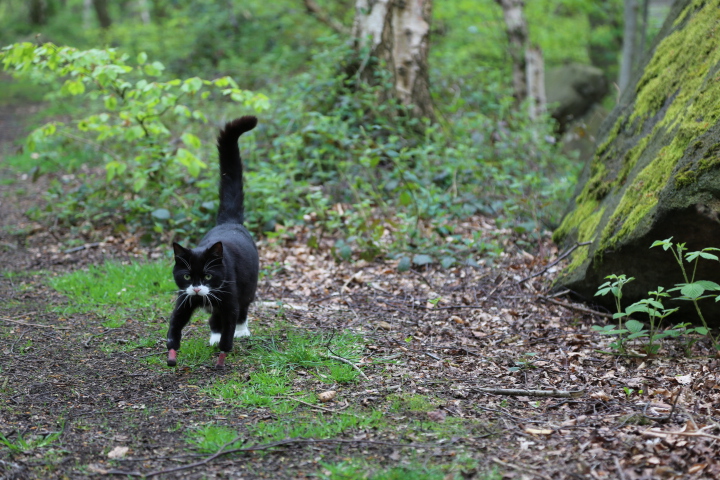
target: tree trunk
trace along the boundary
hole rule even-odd
[[[502,8],[507,29],[507,33],[509,44],[509,51],[512,61],[512,75],[514,94],[517,102],[521,102],[525,100],[528,94],[527,77],[527,69],[526,52],[528,48],[528,30],[523,11],[524,0],[495,0]]]
[[[367,68],[371,57],[377,58],[392,73],[392,87],[388,95],[400,101],[402,105],[411,106],[414,116],[435,119],[429,88],[428,63],[429,40],[432,0],[356,0],[356,13],[352,33],[356,50],[360,52],[366,52],[358,71],[360,78],[366,81],[372,81],[374,72],[372,68]]]
[[[107,29],[111,26],[112,22],[107,9],[107,0],[92,0],[100,25],[103,29]]]
[[[529,103],[529,117],[533,120],[537,118],[545,111],[547,102],[546,97],[544,78],[544,61],[542,51],[538,46],[527,48],[525,53],[526,59],[526,82],[528,95],[531,100]]]
[[[48,11],[48,7],[47,0],[30,0],[29,10],[30,24],[37,26],[44,25],[47,23]]]
[[[621,63],[619,78],[619,89],[621,94],[625,91],[629,84],[632,73],[633,61],[633,54],[635,50],[637,31],[637,19],[638,9],[637,0],[624,0],[624,18],[623,43]]]

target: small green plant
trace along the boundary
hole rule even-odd
[[[624,353],[623,338],[624,334],[630,331],[623,328],[622,320],[626,315],[622,308],[621,300],[622,298],[622,290],[624,285],[634,280],[634,277],[627,277],[623,274],[619,275],[612,274],[605,277],[608,281],[601,285],[594,296],[603,296],[611,293],[615,299],[616,311],[613,318],[618,320],[618,328],[614,325],[609,325],[602,327],[593,325],[593,329],[604,335],[618,335],[618,340],[610,345],[612,348]]]
[[[60,438],[61,432],[56,432],[45,435],[31,435],[27,436],[18,433],[13,441],[12,440],[0,433],[0,443],[6,447],[11,451],[15,453],[29,453],[39,448],[46,447],[58,440]]]
[[[684,243],[673,243],[671,237],[665,240],[654,242],[650,248],[660,246],[666,251],[670,251],[681,269],[685,282],[676,284],[674,288],[666,289],[660,285],[655,291],[648,292],[648,298],[639,300],[623,310],[621,301],[623,286],[635,278],[622,275],[610,275],[606,277],[607,281],[599,287],[596,295],[613,294],[617,311],[612,316],[618,321],[618,325],[592,326],[594,330],[604,335],[616,335],[618,340],[609,345],[613,349],[625,354],[625,341],[645,338],[648,342],[641,347],[647,355],[656,355],[661,347],[660,341],[665,338],[686,335],[686,354],[695,341],[691,334],[698,334],[708,336],[716,349],[720,350],[717,340],[711,333],[697,301],[715,296],[715,301],[720,301],[720,295],[706,294],[706,292],[720,291],[720,285],[714,282],[695,279],[699,259],[718,261],[718,256],[710,252],[720,250],[716,248],[708,248],[698,251],[688,252]],[[703,325],[694,327],[689,323],[677,324],[664,330],[661,325],[665,318],[676,312],[680,308],[666,308],[663,303],[664,299],[691,301]],[[648,316],[649,329],[640,321],[629,317],[641,312]],[[692,273],[688,274],[684,261],[693,264]],[[672,297],[669,292],[680,292],[680,296]]]
[[[650,248],[660,246],[666,251],[670,251],[681,269],[685,283],[676,284],[675,288],[669,289],[668,292],[680,291],[681,296],[675,298],[678,300],[691,301],[702,323],[703,327],[696,327],[694,331],[703,335],[707,335],[711,340],[716,349],[720,350],[717,338],[713,336],[701,311],[698,301],[705,298],[710,298],[714,295],[706,295],[705,292],[716,291],[720,291],[720,287],[717,283],[705,280],[695,280],[698,262],[702,258],[707,260],[718,261],[718,256],[709,252],[716,251],[720,251],[720,249],[711,247],[705,248],[699,251],[688,252],[685,243],[677,243],[673,244],[672,237],[661,241],[655,241]],[[683,257],[689,263],[693,263],[692,274],[688,275],[683,261]],[[720,295],[715,296],[715,302],[720,301]]]

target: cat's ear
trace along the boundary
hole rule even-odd
[[[209,254],[213,256],[222,258],[223,254],[223,247],[222,242],[217,242],[211,246],[208,250]]]
[[[174,242],[173,243],[174,256],[182,256],[187,255],[188,251],[189,250]]]

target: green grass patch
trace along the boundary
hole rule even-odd
[[[401,412],[405,411],[418,412],[427,412],[433,410],[435,407],[436,403],[424,395],[410,394],[394,394],[387,397],[390,402],[389,410],[392,412]]]
[[[77,313],[94,313],[105,319],[104,326],[108,328],[116,328],[122,326],[128,318],[148,323],[156,322],[160,317],[168,315],[171,310],[176,287],[172,279],[171,266],[164,262],[122,264],[114,262],[107,262],[100,266],[91,266],[87,269],[74,272],[50,279],[50,285],[70,299],[68,305],[56,308],[57,312],[66,315]]]
[[[228,427],[216,425],[206,425],[195,430],[191,430],[186,436],[188,442],[196,447],[200,452],[207,453],[215,453],[222,447],[235,439],[238,435],[236,431]],[[239,448],[242,442],[240,441],[227,446],[226,449]]]

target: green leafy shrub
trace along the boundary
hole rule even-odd
[[[165,67],[159,62],[148,63],[146,54],[139,54],[134,68],[128,64],[128,56],[111,49],[81,50],[49,44],[37,46],[26,42],[5,47],[0,54],[0,62],[17,76],[44,82],[59,81],[61,86],[55,97],[60,98],[83,95],[94,101],[89,107],[96,112],[69,122],[52,121],[33,131],[27,139],[27,148],[40,156],[57,154],[58,150],[68,149],[67,139],[91,146],[101,158],[106,174],[107,187],[92,182],[73,192],[66,201],[62,200],[64,192],[55,185],[50,194],[56,196],[55,215],[71,224],[84,220],[103,220],[121,224],[127,223],[146,224],[154,219],[169,220],[168,206],[177,205],[188,206],[178,194],[186,184],[199,180],[200,172],[208,166],[198,157],[204,144],[192,129],[208,122],[201,105],[211,97],[226,98],[258,112],[268,108],[268,98],[240,89],[231,77],[207,80],[196,77],[163,81],[152,80],[161,75]],[[162,227],[156,221],[156,231]]]
[[[617,336],[617,341],[611,343],[610,347],[622,353],[626,352],[625,341],[646,338],[648,342],[642,345],[642,349],[648,354],[657,354],[661,346],[658,341],[668,337],[676,337],[687,335],[686,352],[696,340],[689,335],[696,334],[708,336],[715,348],[720,351],[720,345],[708,326],[698,302],[703,299],[714,297],[716,302],[720,300],[720,295],[710,294],[706,292],[720,291],[720,285],[714,282],[694,279],[699,259],[718,261],[718,256],[709,252],[720,251],[718,248],[706,248],[699,251],[688,252],[684,243],[673,243],[671,238],[654,242],[650,248],[661,246],[665,251],[670,251],[682,272],[685,281],[667,290],[660,285],[655,291],[648,292],[649,297],[638,301],[623,310],[621,303],[623,286],[635,278],[622,275],[610,275],[606,277],[607,281],[599,287],[596,296],[611,294],[615,297],[616,311],[612,317],[618,320],[618,325],[593,326],[593,329],[604,335]],[[666,308],[663,303],[663,299],[670,299],[691,302],[703,326],[692,327],[692,323],[682,323],[663,330],[661,324],[665,318],[676,312],[680,308]],[[640,321],[629,317],[638,313],[646,314],[649,322],[649,329]],[[692,271],[689,275],[683,261],[692,264]],[[672,298],[670,292],[680,292],[678,296]]]

